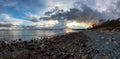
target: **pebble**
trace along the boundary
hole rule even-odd
[[[92,58],[95,59],[102,59],[102,57],[98,54],[97,54]]]
[[[117,41],[113,41],[113,43],[117,45],[118,44]]]
[[[101,39],[105,39],[105,37],[101,37]]]
[[[109,42],[112,42],[112,40],[113,39],[109,38]]]
[[[109,43],[107,40],[106,44],[108,45]]]
[[[113,59],[119,59],[117,57],[113,57]]]
[[[112,59],[108,56],[105,56],[104,59]]]
[[[112,38],[113,41],[115,38]]]

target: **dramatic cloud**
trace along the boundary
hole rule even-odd
[[[12,27],[14,25],[10,24],[0,23],[0,27]]]
[[[96,1],[89,0],[91,1],[86,0],[82,1],[84,0],[79,1],[75,0],[77,1],[74,1],[72,5],[74,5],[74,7],[72,6],[71,8],[67,8],[70,9],[66,11],[63,7],[63,9],[59,8],[56,8],[47,12],[45,12],[45,16],[46,15],[50,17],[41,17],[41,19],[58,19],[58,20],[62,18],[64,18],[68,20],[95,20],[106,19],[110,19],[119,18],[120,16],[120,12],[119,7],[120,9],[119,4],[120,6],[120,1],[118,0],[110,1],[112,0],[94,0]],[[65,10],[65,12],[62,11]],[[66,5],[65,3],[64,5]]]
[[[62,20],[60,19],[64,20],[62,19],[71,20],[83,21],[90,20],[97,20],[101,18],[102,18],[102,14],[101,14],[97,11],[93,10],[89,7],[86,5],[82,3],[78,4],[77,4],[73,7],[75,8],[70,8],[70,10],[69,11],[65,11],[62,9],[60,9],[57,7],[54,9],[50,11],[46,12],[45,11],[45,15],[49,16],[47,17],[41,17],[40,19],[48,20],[49,19]],[[78,7],[79,7],[79,8],[78,9]]]
[[[39,24],[43,24],[45,20],[46,24],[48,20],[49,23],[49,20],[58,20],[59,23],[59,20],[64,20],[62,19],[66,20],[71,21],[75,20],[73,21],[84,22],[95,22],[95,23],[102,19],[110,19],[119,18],[120,16],[120,0],[0,0],[0,24],[3,26],[12,24],[13,25],[23,25],[30,24],[28,25]]]
[[[97,0],[95,5],[96,7],[95,6],[96,10],[97,10],[105,16],[104,18],[107,19],[111,19],[120,17],[118,14],[119,13],[120,15],[120,12],[116,11],[120,9],[118,8],[117,3],[120,1],[118,0],[111,1],[109,0],[101,0],[99,1]]]
[[[88,1],[86,0],[82,3],[84,3],[88,6],[89,6],[94,10],[96,10],[104,16],[100,19],[110,19],[119,18],[120,17],[119,13],[120,14],[119,6],[120,4],[119,0],[113,0],[115,1],[111,0],[98,0],[90,1],[92,0]]]

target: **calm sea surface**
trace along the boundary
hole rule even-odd
[[[40,39],[42,37],[47,37],[52,36],[61,35],[67,33],[67,31],[63,30],[0,30],[0,40],[15,40],[20,38],[24,40],[38,39]],[[68,31],[71,32],[73,31]]]

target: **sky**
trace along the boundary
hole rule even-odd
[[[96,23],[99,21],[97,20],[104,19],[106,20],[111,19],[115,19],[120,17],[120,0],[0,0],[0,27],[10,27],[7,25],[20,25],[33,26],[42,25],[40,26],[52,24],[54,26],[56,24],[61,24],[58,22],[61,22],[62,24],[61,20],[67,20],[66,23],[69,28],[69,24],[73,29],[74,27],[74,26],[80,28],[78,27],[82,27],[82,26],[78,26],[73,24],[74,25],[72,27],[71,23],[75,23],[75,21],[82,23],[82,25],[85,26],[85,24],[83,24],[83,22],[89,22]],[[63,21],[64,24],[65,21]]]

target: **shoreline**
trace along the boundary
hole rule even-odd
[[[114,58],[118,58],[120,54],[116,51],[119,51],[120,44],[119,46],[120,40],[116,39],[119,38],[120,33],[118,32],[107,32],[97,31],[93,30],[95,31],[87,30],[81,30],[83,31],[70,33],[64,35],[60,35],[49,38],[43,38],[43,40],[38,40],[36,39],[28,41],[22,41],[22,39],[18,39],[17,41],[13,41],[12,43],[7,43],[3,41],[1,42],[0,47],[0,59],[31,59],[29,58],[36,59],[98,59],[98,58],[102,59],[109,58],[107,59]],[[114,51],[118,54],[116,54],[114,56]],[[115,47],[115,49],[119,49],[117,50],[114,50]],[[112,36],[113,38],[109,37]],[[112,40],[114,41],[109,41]],[[119,42],[115,42],[118,41],[119,41]],[[109,50],[112,49],[113,49],[113,50]],[[118,34],[118,38],[117,36]]]
[[[43,59],[50,58],[54,59],[61,58],[78,58],[79,56],[79,59],[81,55],[77,55],[80,54],[76,52],[79,50],[84,50],[83,48],[86,46],[85,43],[87,37],[85,36],[83,36],[85,35],[81,32],[77,33],[71,33],[63,35],[57,36],[55,36],[51,38],[43,38],[43,40],[37,40],[23,41],[22,43],[22,39],[17,40],[19,41],[14,41],[11,43],[7,43],[3,41],[2,42],[0,46],[0,59],[14,59],[12,58],[21,59],[28,59],[26,58],[30,59],[28,58]],[[76,48],[75,50],[74,52],[74,48]],[[24,55],[23,53],[24,51]]]

